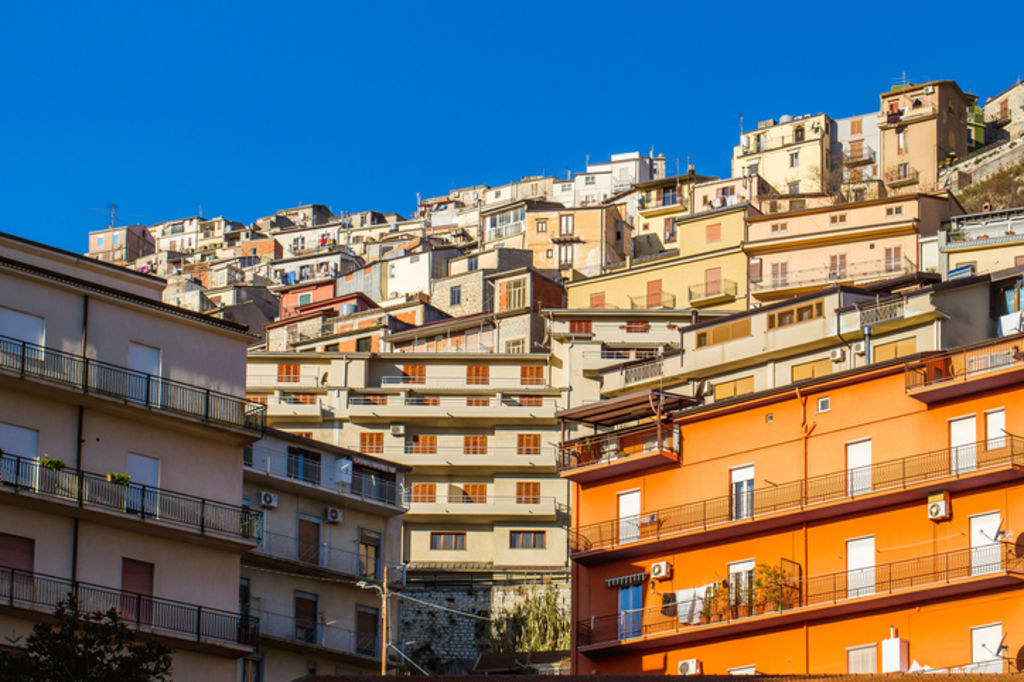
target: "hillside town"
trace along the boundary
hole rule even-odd
[[[315,675],[501,673],[815,675],[904,672],[1010,673],[1024,664],[1024,290],[1024,199],[966,207],[961,193],[1024,160],[1024,81],[983,100],[948,79],[863,93],[861,115],[787,114],[745,126],[730,151],[729,177],[716,177],[650,148],[587,162],[580,170],[456,188],[402,211],[304,204],[251,220],[199,215],[91,230],[84,255],[0,233],[0,636],[23,635],[72,590],[91,608],[117,608],[132,627],[172,647],[175,678],[284,682]]]

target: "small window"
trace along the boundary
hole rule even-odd
[[[817,412],[819,413],[830,412],[830,397],[827,396],[818,398],[817,403]]]
[[[545,531],[510,531],[509,547],[512,549],[545,549]]]
[[[549,248],[550,249],[546,249],[545,257],[549,259],[553,257],[553,250]]]
[[[102,236],[97,236],[97,246],[99,247],[103,247],[104,245],[104,237]]]
[[[569,330],[570,334],[592,334],[592,321],[586,320],[573,320],[569,322]]]
[[[706,225],[706,243],[713,243],[721,241],[721,223]]]
[[[585,177],[585,185],[592,185],[596,184],[596,177],[591,175],[589,175]]]
[[[790,167],[797,167],[799,164],[799,152],[792,152],[789,156],[789,163]]]
[[[525,339],[517,339],[513,340],[507,341],[505,345],[505,354],[523,354],[525,351]]]
[[[841,224],[846,223],[847,218],[846,214],[838,214],[830,216],[830,224]]]
[[[538,220],[536,223],[536,231],[539,233],[543,233],[547,232],[547,220]]]
[[[357,339],[356,340],[356,352],[372,352],[372,337],[362,337]]]
[[[450,290],[450,305],[453,306],[461,305],[461,286],[453,286]]]
[[[539,455],[541,452],[541,434],[517,434],[517,455]]]
[[[540,503],[540,481],[520,481],[516,483],[516,504],[536,504]]]
[[[798,180],[797,182],[793,182],[788,184],[788,192],[791,194],[799,194],[800,190],[800,184]]]
[[[627,321],[625,325],[625,331],[628,333],[647,333],[650,329],[650,323],[646,321]]]
[[[784,222],[779,223],[772,223],[770,228],[772,234],[777,234],[784,233],[788,231],[788,223]]]
[[[478,269],[478,257],[473,257],[468,259],[467,264],[467,270],[470,272],[474,271]]]

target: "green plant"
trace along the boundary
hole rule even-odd
[[[122,485],[128,485],[130,481],[130,477],[127,473],[108,472],[106,477],[108,482],[118,483]]]
[[[759,605],[780,610],[784,610],[792,607],[788,576],[780,564],[763,564],[756,565],[754,583]]]
[[[564,649],[569,647],[570,621],[568,611],[558,589],[550,583],[543,590],[521,587],[516,590],[517,602],[492,616],[490,639],[490,648],[495,652],[546,651]]]
[[[55,471],[59,471],[65,468],[66,464],[64,461],[57,458],[52,458],[45,454],[39,461],[40,466]]]
[[[702,621],[707,622],[711,621],[713,602],[715,598],[715,588],[710,586],[706,588],[700,614]]]

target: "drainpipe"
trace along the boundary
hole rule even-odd
[[[77,414],[75,455],[75,461],[74,465],[76,469],[82,470],[82,458],[84,406],[79,404]],[[75,516],[72,520],[71,576],[72,583],[77,582],[79,533],[79,519]],[[86,357],[88,338],[89,296],[83,295],[82,318],[81,345],[80,353],[82,357]],[[82,479],[78,487],[79,505],[81,507]],[[83,364],[83,372],[87,368],[88,364]]]
[[[871,327],[864,327],[863,329],[865,349],[865,365],[870,365],[872,361],[871,350],[871,339],[870,339],[872,331]]]

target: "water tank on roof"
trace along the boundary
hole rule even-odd
[[[357,303],[344,303],[339,306],[338,310],[339,316],[346,316],[351,315],[357,312],[358,308]]]
[[[780,116],[778,120],[780,124],[788,123],[794,120],[794,116],[786,114]]]

